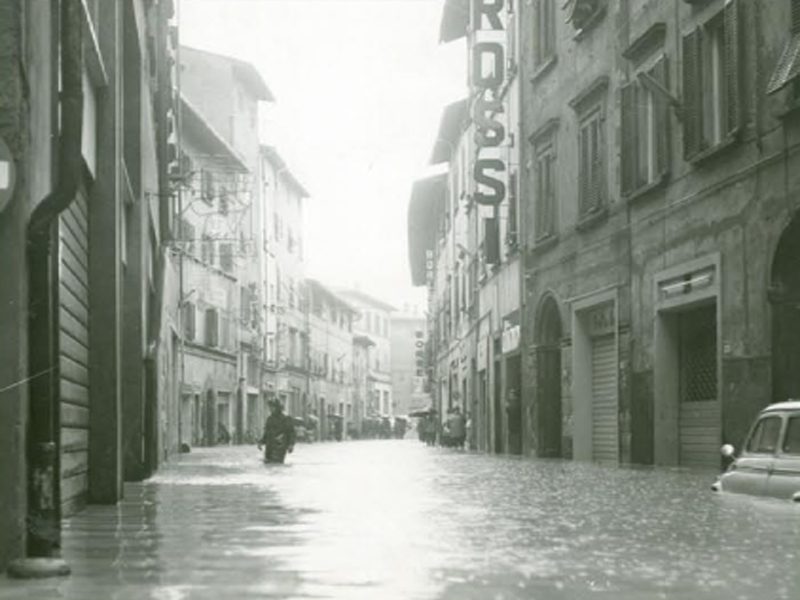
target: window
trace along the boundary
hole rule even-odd
[[[787,421],[785,436],[782,448],[782,451],[787,454],[800,455],[800,416],[791,416]]]
[[[535,17],[534,60],[537,67],[543,66],[547,62],[555,56],[555,41],[556,23],[555,0],[537,0],[535,8]]]
[[[738,0],[730,0],[722,11],[705,24],[696,28],[683,38],[683,69],[684,157],[689,160],[698,156],[705,150],[712,148],[728,140],[737,133],[740,127],[740,77],[738,9]]]
[[[215,347],[219,345],[219,314],[217,308],[208,308],[205,312],[205,344],[211,347]]]
[[[183,307],[183,326],[184,336],[187,341],[194,341],[196,334],[196,309],[194,303],[190,302],[186,302]]]
[[[201,198],[209,205],[213,203],[214,191],[214,177],[212,172],[207,170],[201,170]]]
[[[642,71],[643,75],[638,79],[624,86],[621,91],[622,161],[622,193],[627,195],[647,186],[661,181],[668,171],[668,145],[669,105],[666,95],[659,92],[655,86],[661,86],[666,92],[669,88],[666,57],[662,55],[648,71]]]
[[[508,252],[510,255],[518,248],[518,208],[517,204],[518,200],[518,179],[516,171],[511,171],[509,174],[508,193],[509,191],[508,202],[508,218],[506,236],[506,241]]]
[[[234,265],[233,244],[229,243],[220,244],[220,265],[223,270],[228,273],[232,273],[234,269]]]
[[[252,294],[250,289],[243,285],[240,289],[240,310],[241,320],[243,324],[248,324],[251,322]]]
[[[535,227],[535,237],[537,241],[545,239],[556,233],[556,164],[555,135],[549,135],[539,141],[535,147],[535,211],[534,215]]]
[[[777,416],[768,416],[760,420],[757,424],[747,443],[747,452],[771,454],[775,452],[778,446],[778,439],[782,423],[782,419]]]
[[[228,191],[223,188],[220,189],[218,202],[219,206],[219,214],[223,216],[228,216],[230,208]]]
[[[189,256],[194,256],[194,240],[196,233],[195,227],[184,217],[181,217],[180,222],[180,235],[184,250]]]
[[[800,73],[800,0],[791,0],[790,27],[791,37],[786,43],[770,78],[767,88],[767,94],[772,94],[782,89],[788,84],[792,84],[789,102],[795,105],[800,97],[800,83],[797,78]]]
[[[202,238],[201,253],[201,258],[203,262],[213,265],[215,261],[215,252],[214,243],[211,237],[207,234],[203,234]]]
[[[592,28],[601,20],[605,13],[606,9],[606,0],[571,0],[571,10],[568,19],[578,32],[577,35],[581,36],[587,31]]]
[[[605,204],[605,148],[603,130],[603,118],[601,108],[597,106],[580,117],[578,145],[579,153],[579,212],[582,217],[597,211]]]

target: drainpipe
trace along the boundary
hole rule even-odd
[[[46,376],[31,379],[29,390],[29,418],[27,432],[28,484],[27,533],[27,557],[9,566],[9,575],[22,577],[69,574],[69,567],[59,558],[61,535],[60,525],[59,392],[58,302],[57,297],[58,275],[57,218],[74,200],[80,182],[82,165],[81,140],[83,105],[82,76],[82,42],[83,14],[80,0],[62,0],[52,4],[60,10],[56,32],[60,43],[60,57],[54,52],[53,63],[60,61],[60,130],[57,148],[57,175],[54,189],[34,210],[27,228],[27,248],[29,287],[28,315],[29,355],[29,374],[47,372]]]

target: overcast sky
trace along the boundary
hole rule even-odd
[[[464,42],[438,45],[438,32],[443,0],[180,0],[181,43],[241,58],[257,66],[278,102],[270,108],[265,141],[275,144],[313,197],[308,204],[306,235],[308,274],[330,284],[350,286],[358,283],[362,289],[402,308],[404,302],[424,303],[424,292],[411,287],[406,244],[407,203],[413,179],[424,175],[443,106],[466,94]]]

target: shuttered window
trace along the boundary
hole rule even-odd
[[[740,29],[738,0],[729,0],[722,11],[706,23],[685,35],[682,42],[683,58],[683,93],[684,157],[691,160],[704,151],[730,139],[739,131],[741,124]]]
[[[509,181],[508,188],[509,192],[508,207],[508,216],[506,236],[507,251],[509,255],[515,251],[518,245],[518,179],[516,170],[509,173]]]
[[[204,202],[208,204],[212,204],[215,193],[214,174],[208,170],[201,170],[201,196]]]
[[[555,56],[555,30],[556,26],[555,11],[555,0],[536,0],[535,13],[535,32],[534,45],[535,51],[534,56],[536,67],[541,66]]]
[[[220,246],[220,265],[223,270],[228,273],[232,273],[234,269],[234,265],[233,244],[229,243],[222,243]]]
[[[535,173],[536,181],[536,196],[535,201],[536,211],[534,215],[536,240],[538,241],[554,235],[556,230],[556,189],[555,185],[556,167],[555,141],[552,137],[536,145]]]
[[[579,127],[579,212],[581,217],[586,216],[600,209],[605,201],[605,174],[606,156],[603,131],[603,117],[599,106],[582,116]]]
[[[193,302],[187,302],[183,308],[183,327],[185,339],[189,341],[194,341],[196,337],[196,308]]]
[[[186,218],[182,217],[180,222],[181,224],[181,241],[185,252],[190,256],[194,256],[195,251],[194,242],[196,234],[196,229]]]
[[[219,344],[219,314],[217,308],[210,308],[205,310],[205,344],[211,347],[217,347]]]
[[[628,195],[660,181],[666,176],[669,168],[669,105],[667,96],[646,85],[640,78],[626,85],[621,89],[622,113],[622,193]],[[669,83],[666,57],[662,55],[646,73],[648,80],[661,86],[665,91],[669,91]]]

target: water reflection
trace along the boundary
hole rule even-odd
[[[300,446],[285,467],[264,466],[253,448],[202,449],[184,457],[145,484],[128,486],[126,499],[116,507],[92,507],[70,521],[64,535],[64,552],[74,569],[71,579],[26,584],[31,597],[88,598],[412,598],[800,598],[800,507],[778,501],[711,494],[709,473],[607,467],[563,461],[539,461],[475,455],[425,448],[413,442],[364,442]],[[0,598],[16,597],[8,582],[0,582]]]

